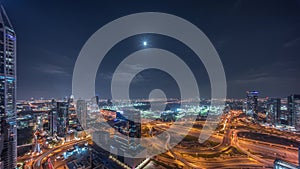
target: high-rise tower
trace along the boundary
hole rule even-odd
[[[58,136],[63,137],[66,135],[68,127],[67,125],[68,119],[68,110],[69,106],[68,102],[57,102],[57,132]]]
[[[300,96],[299,94],[296,94],[288,96],[288,113],[289,111],[288,120],[288,124],[295,127],[298,130],[300,130]]]
[[[86,127],[87,110],[87,104],[85,100],[77,100],[76,109],[77,115],[77,119],[78,117],[79,122],[84,130],[85,128],[86,130],[87,125]]]
[[[266,102],[267,110],[266,108],[268,122],[274,124],[280,124],[281,112],[281,99],[279,98],[268,98],[267,103]]]
[[[0,167],[7,169],[12,169],[16,168],[16,163],[17,153],[16,149],[17,143],[16,114],[16,35],[10,22],[3,7],[1,5],[0,12]]]
[[[246,100],[245,109],[246,114],[250,115],[256,120],[258,117],[258,92],[256,91],[247,91],[247,96]]]

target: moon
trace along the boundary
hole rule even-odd
[[[148,42],[147,44],[147,41],[143,41],[143,46],[147,46]]]

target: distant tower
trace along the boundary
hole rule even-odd
[[[51,111],[50,109],[48,116],[49,124],[48,122],[49,128],[48,126],[49,134],[52,136],[54,136],[54,133],[57,133],[57,103],[55,99],[52,99],[50,107],[51,107]]]
[[[56,108],[52,108],[50,112],[49,110],[49,131],[51,136],[54,136],[54,133],[57,133],[57,110]]]
[[[69,106],[68,102],[57,102],[57,132],[58,136],[63,137],[66,135],[68,127],[67,124],[68,118],[68,114]]]
[[[267,101],[267,115],[268,113],[267,117],[269,118],[267,118],[270,123],[275,124],[280,124],[281,110],[281,99],[279,98],[269,98]]]
[[[245,110],[246,114],[251,115],[256,121],[258,117],[258,92],[256,91],[248,91],[246,92],[247,94],[246,99]]]
[[[3,7],[1,5],[0,12],[0,168],[11,169],[16,168],[17,152],[16,150],[17,146],[17,140],[16,117],[16,35],[10,22]]]
[[[76,108],[77,116],[78,119],[83,129],[86,129],[86,125],[87,109],[87,102],[84,100],[77,100]]]
[[[74,95],[72,95],[69,97],[69,101],[68,99],[69,104],[73,103],[74,101]]]
[[[292,95],[288,97],[288,107],[287,105],[289,115],[288,116],[288,124],[295,127],[298,130],[300,130],[300,95]]]
[[[96,103],[99,107],[99,96],[96,95],[95,98]]]

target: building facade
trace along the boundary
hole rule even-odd
[[[68,128],[68,114],[69,106],[68,102],[57,102],[57,135],[61,137],[63,137],[67,134]]]
[[[0,12],[0,168],[11,169],[16,168],[17,150],[16,152],[17,142],[16,115],[16,35],[3,7],[1,5]]]
[[[248,115],[252,116],[255,119],[259,118],[258,117],[258,94],[260,94],[256,91],[247,91],[246,94],[247,94],[246,99],[244,110],[244,112]]]
[[[292,96],[288,96],[288,103],[287,107],[289,115],[288,116],[288,123],[290,126],[294,126],[297,130],[300,130],[300,95],[290,95]]]
[[[145,156],[147,153],[145,149],[141,146],[139,138],[141,138],[141,115],[139,110],[135,110],[127,109],[129,110],[124,110],[122,114],[117,114],[117,119],[121,120],[114,124],[115,132],[114,137],[115,145],[111,147],[115,150],[111,150],[111,152],[117,153],[117,159],[121,162],[131,167],[132,168],[134,168],[140,164],[144,159],[145,158],[137,158],[135,157],[139,154],[143,154]]]
[[[87,121],[86,123],[87,113],[87,102],[84,100],[77,100],[76,105],[77,119],[78,117],[79,122],[83,129],[86,129],[86,125]]]
[[[280,124],[281,112],[281,99],[279,98],[269,98],[267,101],[266,106],[267,106],[266,110],[267,116],[267,121],[270,123],[275,125],[276,124]]]

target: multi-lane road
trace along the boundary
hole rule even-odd
[[[174,146],[172,139],[175,135],[185,136],[188,130],[188,135],[197,138],[199,137],[200,132],[205,133],[205,130],[194,128],[189,129],[183,124],[188,122],[180,122],[179,126],[173,125],[173,129],[169,130],[169,125],[159,123],[151,125],[154,129],[165,133],[165,138],[163,141],[153,142],[151,145],[157,149],[164,149],[167,151],[166,155],[170,157],[157,155],[155,159],[168,165],[173,166],[184,166],[190,168],[263,168],[261,167],[272,168],[274,159],[280,158],[292,163],[297,164],[298,155],[297,148],[289,146],[267,142],[250,138],[239,138],[237,133],[244,132],[248,132],[256,128],[260,132],[267,132],[263,128],[257,125],[251,126],[252,128],[247,130],[247,123],[246,125],[238,120],[239,116],[239,113],[235,112],[223,116],[223,120],[220,124],[221,126],[219,130],[221,132],[216,132],[210,136],[209,140],[220,143],[212,147],[201,147],[197,146],[193,147]],[[30,168],[37,169],[42,169],[42,163],[50,156],[54,156],[69,149],[75,144],[79,144],[88,141],[88,138],[86,139],[69,142],[51,149],[44,151],[41,155],[34,157],[27,157],[34,159],[29,164]],[[217,156],[213,158],[204,158],[203,155],[223,154],[233,147],[237,149],[241,153],[230,157],[232,156]],[[244,126],[244,129],[240,129],[236,126]],[[200,153],[203,156],[199,156]]]
[[[86,142],[89,141],[90,138],[86,138],[84,139],[76,140],[64,143],[63,145],[60,145],[50,149],[46,150],[41,154],[37,156],[33,157],[30,157],[29,155],[28,159],[33,159],[28,163],[27,163],[25,168],[36,169],[42,169],[42,165],[43,161],[47,160],[49,156],[55,156],[55,155],[60,153],[66,151],[71,148],[76,144],[81,144]]]
[[[238,132],[248,132],[251,130],[242,130],[234,129],[240,124],[236,124],[239,113],[235,112],[231,113],[224,117],[223,126],[221,129],[224,133],[221,137],[215,134],[210,137],[213,141],[221,142],[217,146],[208,148],[202,148],[196,147],[192,148],[179,146],[176,146],[168,151],[172,154],[169,156],[174,158],[173,163],[179,165],[179,164],[185,166],[192,168],[264,168],[273,168],[273,163],[276,158],[280,158],[287,161],[292,163],[297,164],[298,155],[297,148],[284,145],[261,141],[248,138],[247,139],[238,137]],[[231,147],[235,147],[244,155],[227,158],[221,157],[211,159],[207,158],[201,158],[196,154],[203,154],[208,155],[226,152],[225,150],[229,149]],[[206,132],[199,129],[193,128],[189,130],[188,136],[198,137],[200,132]],[[177,134],[185,135],[185,131],[184,126],[181,126],[176,129]],[[161,156],[157,159],[162,162],[171,163],[171,159]],[[159,125],[159,128],[165,131],[169,128],[163,125]],[[261,126],[259,131],[267,132]],[[279,136],[272,134],[279,138],[284,136]],[[242,126],[247,126],[247,124],[242,124]],[[254,126],[258,128],[258,125]]]

